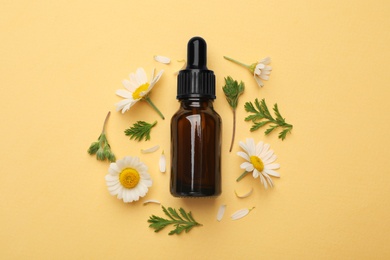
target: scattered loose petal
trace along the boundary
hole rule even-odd
[[[147,149],[141,149],[141,153],[146,154],[146,153],[150,153],[154,152],[158,150],[160,146],[158,145],[156,145]]]
[[[178,62],[184,62],[183,66],[177,71],[173,74],[176,75],[178,75],[180,71],[181,70],[185,69],[187,65],[187,62],[184,60],[178,60]]]
[[[163,150],[162,153],[160,156],[159,162],[159,166],[160,172],[165,173],[166,171],[166,160],[165,155]]]
[[[148,200],[143,203],[143,205],[146,205],[150,203],[161,204],[160,201],[151,199],[152,200]]]
[[[221,221],[224,215],[226,207],[226,205],[222,204],[224,205],[221,205],[218,211],[217,216],[217,221]]]
[[[254,209],[254,207],[250,209],[244,208],[246,209],[242,209],[237,211],[231,215],[232,220],[237,220],[242,218],[249,214],[250,211]]]
[[[249,196],[253,193],[253,186],[250,191],[244,194],[240,195],[238,194],[236,190],[235,191],[235,195],[239,198],[245,198]]]
[[[155,61],[165,64],[169,64],[171,60],[170,59],[170,58],[164,56],[156,55],[154,57]]]

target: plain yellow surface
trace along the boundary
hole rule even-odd
[[[390,2],[386,0],[324,1],[99,1],[4,1],[0,1],[0,83],[1,135],[0,214],[0,259],[171,259],[175,258],[202,259],[390,259],[390,197],[389,136]],[[183,65],[176,60],[186,59],[186,42],[195,35],[203,36],[208,44],[208,66],[217,76],[217,99],[213,105],[223,118],[223,194],[217,199],[188,200],[173,198],[169,193],[169,171],[163,174],[158,171],[158,159],[162,148],[169,159],[169,138],[170,118],[177,109],[175,72]],[[154,183],[146,197],[136,203],[126,204],[107,193],[104,177],[110,165],[86,154],[87,148],[98,136],[107,111],[112,112],[107,128],[108,139],[118,158],[128,155],[139,156],[149,167]],[[241,173],[238,141],[248,137],[267,142],[279,157],[281,179],[275,179],[275,189],[266,190],[250,176],[238,183],[234,180]],[[168,118],[164,121],[145,103],[138,103],[126,114],[116,113],[114,104],[120,100],[114,93],[123,86],[120,82],[139,67],[144,67],[149,74],[153,68],[166,70],[150,97]],[[251,134],[243,106],[246,101],[253,101],[255,97],[265,98],[270,105],[277,102],[282,114],[295,127],[285,141],[278,140],[277,133],[265,137],[262,130]],[[161,208],[154,204],[143,206],[145,199],[158,199],[166,206],[189,209],[203,226],[181,236],[168,236],[169,228],[157,233],[148,227],[147,219],[152,214],[163,216]],[[228,152],[232,126],[232,115],[221,89],[227,75],[247,83],[238,108],[238,129],[233,153]],[[273,71],[264,88],[259,89],[248,71],[223,59],[224,54],[250,64],[269,55],[272,59]],[[122,132],[137,120],[158,121],[149,142],[130,141]],[[232,221],[229,216],[237,209],[256,207],[244,220]],[[172,59],[170,66],[153,61],[153,55],[165,55]],[[145,156],[139,151],[157,144],[161,146],[160,151]],[[222,222],[215,221],[220,204],[228,205]],[[233,190],[246,193],[253,186],[254,193],[243,200],[236,197]]]

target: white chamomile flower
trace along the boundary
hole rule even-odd
[[[116,104],[116,110],[124,113],[130,109],[134,104],[141,100],[145,100],[148,104],[152,106],[155,111],[164,119],[164,117],[157,107],[153,104],[148,95],[154,86],[158,81],[162,75],[164,71],[162,70],[154,77],[155,70],[153,69],[151,78],[149,83],[147,79],[147,76],[143,68],[138,68],[135,73],[131,73],[129,76],[129,80],[127,79],[123,80],[122,83],[126,89],[120,89],[116,91],[116,94],[124,99]]]
[[[126,203],[134,201],[138,201],[140,197],[144,197],[148,191],[148,188],[152,186],[152,181],[150,176],[148,173],[148,167],[136,157],[127,156],[115,162],[116,163],[111,163],[109,169],[109,173],[105,177],[106,183],[109,191],[111,195],[115,196],[119,199],[122,199]]]
[[[277,158],[273,150],[269,150],[270,146],[269,144],[265,144],[261,141],[256,145],[253,138],[247,138],[245,143],[240,141],[239,145],[245,152],[240,151],[236,154],[238,155],[247,161],[240,165],[240,168],[245,169],[245,172],[236,180],[238,181],[242,179],[245,175],[251,172],[254,178],[260,177],[260,181],[267,190],[268,186],[272,187],[274,186],[273,181],[270,176],[276,177],[280,177],[280,174],[275,171],[275,170],[280,168],[280,164],[274,162]]]
[[[254,77],[259,86],[262,87],[264,86],[262,80],[269,80],[269,76],[271,72],[272,68],[272,67],[268,65],[271,61],[270,57],[267,57],[257,63],[253,72],[254,73]]]
[[[264,85],[263,81],[261,80],[269,80],[270,72],[271,74],[272,67],[270,66],[269,65],[271,61],[270,57],[267,57],[258,62],[256,62],[250,65],[245,64],[238,61],[229,57],[224,56],[224,58],[246,68],[253,74],[254,78],[259,86],[259,87],[263,87]]]

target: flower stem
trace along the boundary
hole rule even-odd
[[[236,180],[236,182],[238,182],[248,174],[250,172],[244,171]]]
[[[160,110],[156,107],[149,97],[144,98],[144,100],[158,113],[163,120],[165,119],[164,115],[162,114]]]
[[[110,116],[110,113],[112,112],[109,111],[105,119],[103,126],[102,133],[105,133],[105,130],[107,122]]]
[[[237,64],[245,67],[249,69],[250,69],[250,65],[245,64],[238,61],[229,57],[225,56],[223,56],[224,58]]]
[[[233,130],[231,144],[229,151],[230,153],[232,150],[233,146],[235,137],[236,125],[236,111],[237,110],[233,109]]]

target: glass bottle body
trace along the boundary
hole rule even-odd
[[[186,100],[181,100],[180,108],[171,119],[171,172],[170,191],[173,196],[178,197],[212,197],[220,195],[221,191],[221,118],[213,108],[212,100],[206,99],[190,99]]]

